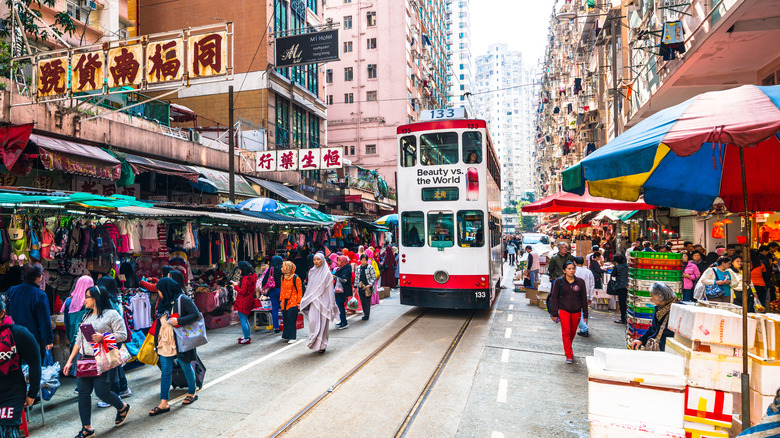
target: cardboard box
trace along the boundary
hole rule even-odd
[[[750,353],[750,389],[756,391],[763,395],[769,395],[774,396],[780,386],[780,360],[766,360],[758,357]]]
[[[204,319],[205,323],[207,329],[214,329],[228,326],[230,322],[230,313],[226,313],[226,314],[218,316],[213,316],[208,314],[204,315]]]
[[[742,357],[742,348],[736,347],[705,343],[698,341],[693,341],[676,332],[673,339],[688,348],[694,351],[734,357]]]
[[[526,298],[528,298],[532,305],[533,304],[537,304],[538,302],[538,291],[535,289],[526,288],[525,290]]]
[[[639,422],[630,422],[601,416],[589,415],[590,427],[590,438],[654,438],[658,437],[673,438],[681,438],[685,437],[685,430],[681,428],[669,428],[656,425]]]
[[[730,392],[741,392],[742,358],[693,351],[673,339],[666,338],[666,352],[676,354],[684,358],[685,362],[685,374],[687,378],[688,385],[706,389]]]
[[[538,306],[542,309],[546,309],[547,307],[547,296],[548,298],[550,292],[546,292],[538,291],[537,298],[538,302]]]
[[[756,336],[754,348],[751,348],[751,353],[766,359],[780,359],[780,316],[771,314],[749,314],[750,321],[756,321]]]
[[[387,287],[383,287],[378,290],[378,292],[380,300],[382,299],[389,298],[391,294],[391,288]]]
[[[699,388],[688,386],[685,392],[685,409],[684,414],[686,423],[697,423],[712,426],[701,430],[715,430],[716,427],[730,428],[732,423],[733,395],[729,392]]]
[[[690,340],[704,343],[742,347],[742,316],[725,310],[704,307],[673,304],[670,312],[668,328]],[[748,319],[748,345],[750,349],[755,342],[756,324],[756,319]]]
[[[603,348],[594,348],[594,358],[597,366],[607,371],[660,375],[683,375],[685,371],[684,364],[684,360],[679,356],[668,353],[648,351],[637,351],[621,349]]]

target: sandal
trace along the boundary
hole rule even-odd
[[[149,412],[149,416],[156,416],[161,414],[166,413],[170,411],[170,407],[163,409],[162,409],[158,406]]]
[[[95,435],[95,429],[91,430],[86,428],[87,427],[82,427],[81,431],[79,433],[75,438],[85,438],[94,437]]]
[[[119,427],[120,426],[125,422],[130,411],[130,405],[126,404],[124,408],[120,410],[118,410],[115,419],[115,427]]]
[[[193,403],[198,400],[198,396],[196,395],[187,395],[183,401],[182,404],[184,405],[188,405]]]

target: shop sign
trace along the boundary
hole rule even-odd
[[[110,49],[108,52],[108,84],[109,88],[128,86],[137,86],[141,84],[143,77],[140,70],[141,64],[143,61],[143,47],[138,44]]]
[[[78,176],[73,178],[73,189],[74,191],[87,193],[109,197],[116,194],[140,198],[141,193],[140,184],[135,184],[118,188],[115,183],[111,181],[101,179]]]
[[[377,208],[376,204],[368,202],[362,202],[363,208],[369,213],[375,213],[377,212]]]
[[[339,60],[338,30],[327,30],[329,31],[314,32],[303,34],[276,38],[274,42],[275,46],[275,57],[276,63],[275,67],[280,68]]]
[[[259,172],[278,171],[300,171],[343,168],[343,163],[342,156],[343,148],[318,148],[316,149],[288,149],[273,151],[261,151],[257,152],[256,161],[256,170]]]
[[[67,57],[56,57],[58,58],[39,59],[36,64],[37,80],[37,93],[39,97],[43,97],[61,95],[65,94],[67,90],[68,76],[67,72],[69,64]]]
[[[226,71],[227,51],[227,32],[216,32],[188,38],[189,44],[188,59],[191,63],[189,71],[189,77],[195,78],[198,77],[224,75]]]
[[[75,93],[102,89],[103,83],[102,79],[103,77],[104,55],[102,52],[94,52],[90,53],[78,53],[71,56],[71,68],[72,74],[71,87],[71,91]]]
[[[48,190],[61,189],[64,177],[65,177],[62,173],[56,172],[51,172],[43,171],[46,173],[35,175],[19,176],[8,174],[0,174],[0,186],[19,187],[31,187],[39,189],[46,189]]]
[[[149,43],[147,47],[146,72],[146,78],[148,83],[155,83],[180,80],[183,73],[183,58],[184,54],[183,43],[183,39],[177,37],[176,39],[166,40]]]

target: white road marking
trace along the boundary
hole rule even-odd
[[[507,399],[508,381],[505,379],[500,379],[499,384],[497,399],[497,402],[502,403],[506,403]]]
[[[513,310],[514,306],[513,304],[510,304],[508,308],[508,310]]]
[[[512,322],[513,320],[513,314],[508,314],[507,318],[507,322]]]
[[[509,361],[509,357],[510,351],[507,349],[502,349],[502,353],[501,360],[502,363],[506,363]]]
[[[510,297],[510,301],[513,302],[514,302],[514,297]]]
[[[491,438],[505,438],[505,435],[502,433],[497,431],[493,431],[491,434]]]
[[[510,338],[512,333],[512,329],[511,328],[507,328],[505,332],[504,338]]]

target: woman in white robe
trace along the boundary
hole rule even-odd
[[[317,253],[313,258],[314,266],[309,272],[307,290],[300,304],[301,313],[308,319],[310,332],[308,348],[324,353],[327,347],[330,323],[336,319],[339,314],[335,299],[333,277],[326,262],[325,256],[321,253]]]

